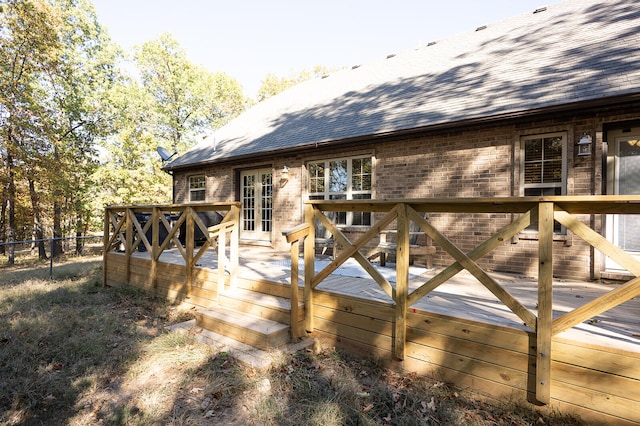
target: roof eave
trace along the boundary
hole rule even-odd
[[[640,92],[629,94],[592,99],[556,105],[499,114],[441,123],[413,128],[359,136],[355,137],[317,142],[277,150],[267,151],[275,157],[301,153],[338,144],[358,144],[372,142],[383,139],[403,137],[448,130],[455,128],[483,125],[504,121],[524,119],[536,116],[561,113],[582,111],[605,106],[615,106],[640,100]],[[236,163],[264,156],[265,152],[261,152],[235,156],[227,158],[219,158],[172,167],[169,163],[161,169],[168,172],[191,170],[211,165]]]

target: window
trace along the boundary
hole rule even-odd
[[[206,195],[206,179],[204,175],[198,175],[189,177],[189,200],[192,202],[205,201]]]
[[[522,196],[553,196],[566,194],[566,133],[555,133],[522,137],[522,187]],[[554,230],[560,234],[561,228],[557,221],[554,225]],[[536,231],[537,226],[529,228]]]
[[[372,191],[372,159],[368,157],[351,158],[330,160],[308,163],[309,200],[346,200],[371,199]],[[343,212],[337,212],[330,215],[335,223],[339,225],[358,225],[369,226],[371,222],[371,213]]]

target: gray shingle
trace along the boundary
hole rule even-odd
[[[171,169],[204,163],[372,135],[377,135],[535,109],[640,92],[640,8],[635,0],[570,0],[549,6],[545,12],[528,13],[489,25],[481,31],[469,31],[421,48],[401,52],[394,56],[298,85],[253,107],[167,166]]]

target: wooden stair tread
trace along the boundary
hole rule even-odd
[[[235,310],[222,307],[215,307],[217,308],[199,310],[199,314],[224,323],[237,327],[241,327],[266,336],[282,332],[289,329],[288,325],[271,320]]]
[[[281,309],[284,310],[290,310],[291,306],[290,299],[268,294],[249,290],[239,289],[230,289],[224,291],[220,296],[248,301],[258,305]],[[303,302],[299,302],[299,306],[303,306]]]

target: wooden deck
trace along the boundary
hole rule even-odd
[[[369,262],[358,252],[365,239],[379,231],[381,220],[360,240],[353,243],[334,229],[341,245],[348,248],[333,260],[313,258],[312,238],[306,238],[303,263],[298,257],[257,248],[238,247],[237,208],[231,204],[227,221],[214,229],[203,250],[186,241],[186,247],[168,248],[181,221],[189,226],[205,227],[198,223],[195,212],[208,206],[169,206],[182,213],[175,226],[162,219],[170,208],[155,208],[154,219],[143,226],[134,219],[135,207],[108,210],[105,226],[104,284],[136,286],[164,298],[206,308],[218,307],[230,287],[290,299],[291,324],[303,324],[313,337],[332,345],[375,356],[393,368],[438,378],[464,388],[471,388],[495,399],[521,401],[579,415],[591,424],[640,424],[640,300],[637,277],[624,284],[559,280],[552,277],[548,268],[540,267],[544,279],[476,269],[473,260],[526,225],[534,215],[529,212],[466,255],[453,246],[446,247],[458,263],[449,267],[429,270],[414,267],[401,255],[398,269]],[[639,278],[640,264],[607,244],[598,236],[560,211],[555,218],[627,266]],[[398,218],[400,223],[410,216],[442,246],[449,244],[431,225],[412,213],[413,203]],[[290,232],[293,253],[299,253],[304,226]],[[314,269],[314,274],[292,274],[291,263]],[[637,206],[620,199],[623,212],[639,213]],[[161,221],[170,232],[162,238],[155,229]],[[449,274],[440,286],[433,286],[430,278]],[[576,208],[565,202],[566,209],[581,212],[588,207],[581,202]],[[504,207],[493,202],[476,207],[483,210]],[[552,210],[544,205],[540,217],[550,219]],[[290,286],[292,276],[298,280],[296,292]],[[456,265],[463,266],[453,276],[448,272]],[[303,312],[294,312],[293,306],[302,306]],[[125,241],[123,252],[114,248]],[[143,242],[148,250],[135,250]],[[305,305],[293,303],[295,299],[305,300]],[[397,280],[398,271],[409,271]],[[303,329],[290,330],[295,337]]]
[[[429,296],[417,302],[413,307],[417,310],[526,331],[528,327],[476,279],[466,271],[461,271],[458,275],[432,292]],[[640,352],[640,296],[629,301],[558,335],[560,337],[618,348],[624,350]],[[241,279],[264,280],[279,284],[290,284],[291,264],[288,254],[265,248],[247,246],[243,247],[238,274]],[[385,303],[394,303],[357,262],[351,261],[334,272],[316,288],[321,291]],[[605,294],[621,285],[615,282],[607,283],[563,280],[555,282],[553,294],[555,318]],[[537,282],[534,278],[505,273],[494,272],[492,276],[507,287],[512,295],[532,311],[536,311],[537,297]],[[416,289],[426,280],[436,275],[442,268],[428,269],[416,266],[410,268],[410,289]],[[177,250],[167,250],[161,256],[159,261],[184,266],[184,260]],[[211,251],[200,259],[198,266],[217,271],[217,256]],[[385,266],[376,268],[393,283],[396,264],[389,263]],[[329,263],[329,258],[320,256],[316,262],[316,272]],[[136,257],[149,258],[147,253],[135,253]],[[301,288],[305,284],[301,278],[298,283]]]
[[[522,322],[471,276],[463,272],[412,307],[408,316],[407,357],[402,361],[393,361],[393,303],[372,279],[357,275],[356,269],[347,264],[348,270],[339,269],[318,286],[314,301],[315,330],[312,335],[328,344],[379,357],[391,367],[439,378],[464,388],[472,388],[496,399],[535,400],[535,340]],[[607,424],[637,424],[640,420],[640,347],[639,326],[640,298],[635,298],[585,323],[554,336],[552,368],[554,372],[551,408],[581,415],[585,420]],[[202,307],[210,307],[216,303],[217,265],[213,251],[202,256],[194,274],[193,288],[187,289],[184,283],[184,261],[178,251],[168,250],[161,256],[158,267],[159,282],[155,289],[150,285],[149,274],[151,263],[149,253],[135,253],[132,259],[130,284],[168,298]],[[280,253],[242,249],[247,258],[241,257],[237,280],[241,287],[279,295],[290,293],[290,261]],[[601,295],[618,285],[583,282],[559,282],[554,285],[554,316]],[[506,286],[524,304],[535,310],[536,296],[536,280],[503,273],[493,273],[494,277]],[[109,253],[109,284],[123,283],[124,268],[117,264],[125,258],[124,254]],[[417,285],[439,270],[423,270],[412,268],[411,286]],[[394,273],[387,263],[382,273]],[[328,262],[320,259],[318,266]]]

